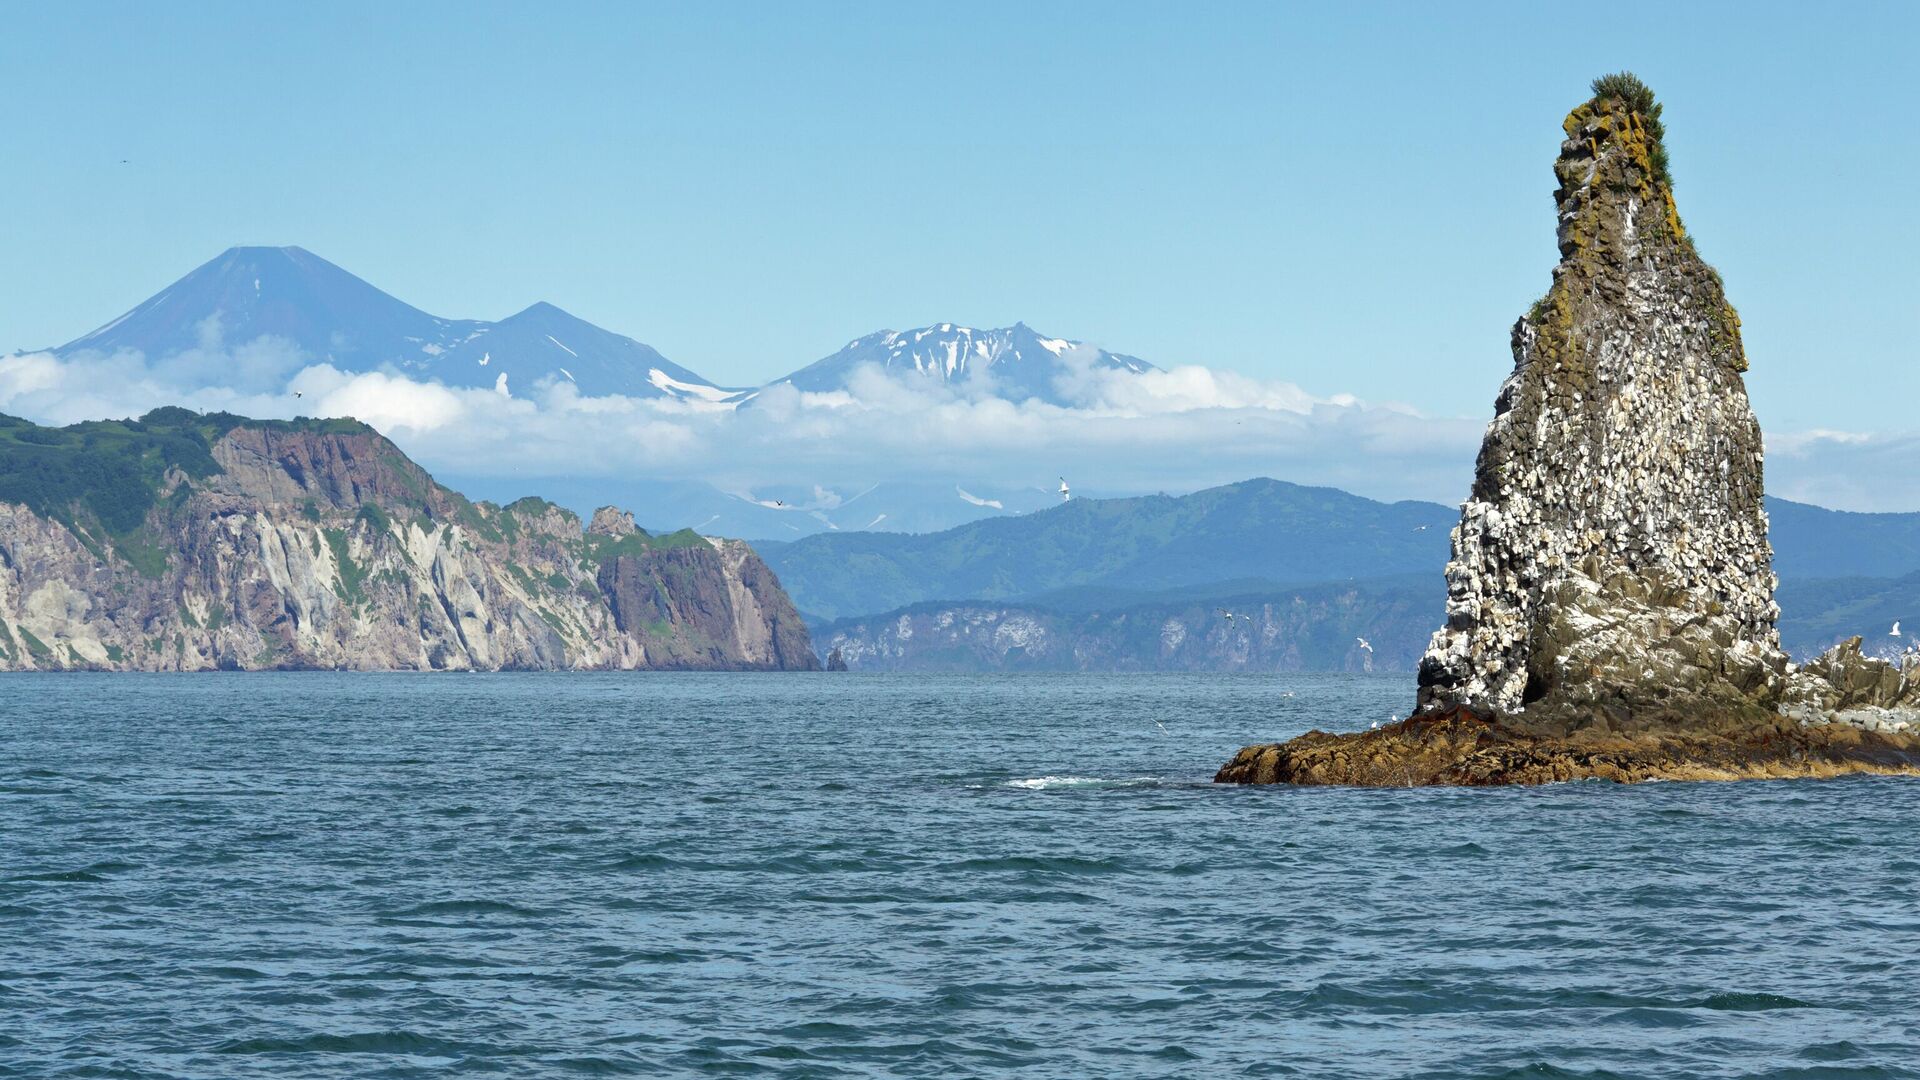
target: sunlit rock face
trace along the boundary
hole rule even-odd
[[[1420,662],[1419,710],[1408,720],[1345,735],[1313,730],[1286,742],[1245,747],[1215,775],[1218,782],[1253,784],[1453,785],[1528,784],[1575,780],[1722,780],[1878,774],[1920,775],[1920,653],[1890,661],[1864,656],[1858,638],[1797,669],[1780,649],[1762,485],[1761,435],[1745,394],[1739,323],[1716,274],[1698,257],[1675,212],[1653,94],[1632,76],[1609,76],[1595,82],[1595,97],[1569,114],[1556,170],[1560,261],[1550,291],[1513,329],[1514,371],[1501,388],[1459,526],[1452,532],[1446,621]]]
[[[168,671],[287,669],[412,670],[577,669],[811,670],[818,667],[805,626],[777,579],[746,543],[692,534],[648,535],[627,512],[603,507],[585,530],[576,514],[534,497],[503,507],[473,502],[442,486],[373,429],[351,420],[252,421],[173,408],[126,420],[55,430],[0,416],[0,671],[74,669]]]
[[[1543,717],[1571,709],[1622,716],[1689,707],[1759,705],[1777,697],[1787,664],[1775,631],[1774,579],[1762,501],[1762,443],[1741,377],[1746,368],[1738,317],[1680,223],[1666,171],[1658,107],[1635,81],[1581,105],[1568,116],[1556,171],[1560,261],[1550,291],[1512,329],[1513,372],[1501,387],[1478,460],[1474,485],[1452,538],[1447,616],[1420,665],[1420,707],[1425,711],[1456,705]]]

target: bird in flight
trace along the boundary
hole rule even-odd
[[[295,391],[294,395],[297,399],[303,397],[303,392],[299,391]]]
[[[1893,636],[1897,637],[1901,636],[1900,623],[1896,620],[1893,624],[1888,636]]]
[[[1058,492],[1063,501],[1070,500],[1070,489],[1068,484],[1063,477],[1061,477]]]
[[[1369,642],[1363,637],[1357,637],[1356,640],[1360,648],[1368,652],[1372,652],[1373,648]]]

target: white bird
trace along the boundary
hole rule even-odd
[[[1428,525],[1422,524],[1424,525],[1417,526],[1414,531],[1424,531],[1428,529]]]
[[[1070,489],[1068,484],[1062,476],[1060,480],[1059,494],[1063,501],[1070,500]]]
[[[1888,636],[1893,636],[1897,637],[1901,636],[1900,623],[1896,620],[1893,624]]]
[[[1379,722],[1377,720],[1370,723],[1370,730],[1378,730],[1380,726]]]
[[[1360,648],[1371,653],[1373,648],[1369,642],[1363,637],[1357,637],[1356,640]]]

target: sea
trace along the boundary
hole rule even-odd
[[[1408,676],[680,674],[10,675],[0,679],[0,1077],[1212,1077],[1920,1077],[1920,781],[1891,778],[1622,786],[1597,781],[1493,790],[1241,788],[1209,781],[1240,745],[1404,716],[1414,693]]]

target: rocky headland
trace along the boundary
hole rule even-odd
[[[1575,779],[1714,779],[1920,772],[1920,661],[1868,659],[1854,640],[1801,667],[1780,646],[1763,491],[1762,436],[1746,397],[1740,323],[1716,272],[1700,258],[1676,211],[1658,103],[1639,79],[1620,74],[1595,81],[1593,98],[1569,114],[1555,173],[1560,260],[1550,290],[1512,329],[1513,371],[1500,389],[1450,551],[1446,619],[1420,662],[1417,707],[1411,720],[1356,734],[1309,733],[1286,743],[1246,747],[1217,774],[1219,782],[1333,784],[1510,784]]]
[[[774,575],[746,543],[683,532],[656,536],[636,527],[630,514],[605,507],[586,525],[571,511],[533,497],[504,506],[472,502],[440,484],[370,427],[351,420],[258,421],[167,407],[141,418],[50,428],[0,416],[0,670],[192,670],[817,669],[806,627]]]

